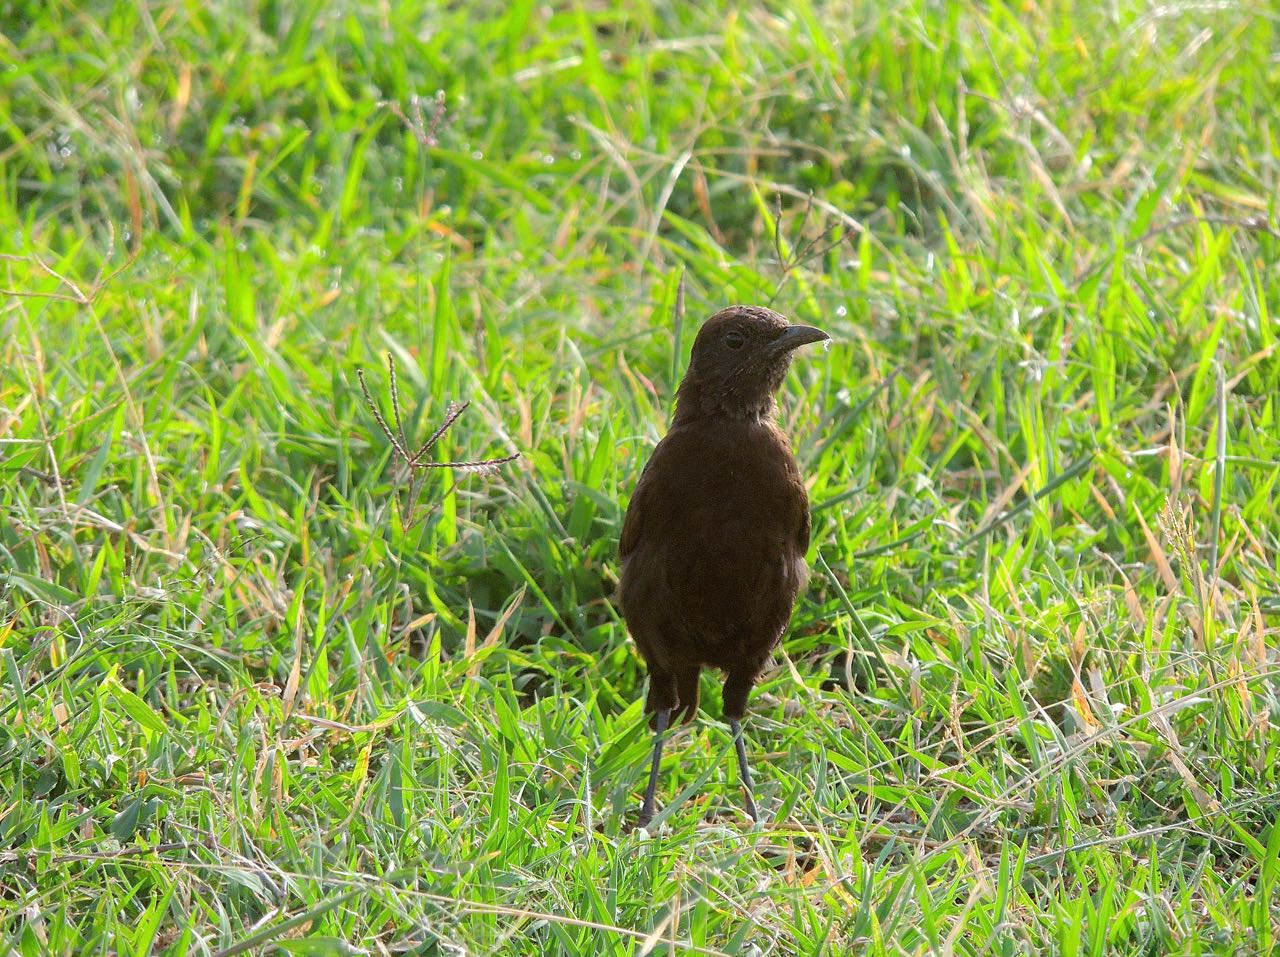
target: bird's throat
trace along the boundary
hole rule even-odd
[[[732,389],[710,389],[703,387],[691,387],[687,379],[681,386],[678,392],[673,425],[685,425],[704,418],[715,417],[753,421],[764,421],[772,419],[776,410],[776,403],[772,393],[747,395]]]

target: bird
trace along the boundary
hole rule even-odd
[[[699,707],[700,671],[705,667],[724,671],[723,712],[732,732],[747,815],[759,822],[742,729],[749,694],[789,622],[797,595],[809,577],[805,558],[812,526],[805,485],[788,439],[775,420],[777,395],[797,347],[831,339],[822,329],[793,323],[771,308],[733,304],[704,321],[695,338],[688,367],[678,388],[671,426],[652,451],[628,503],[619,542],[620,576],[618,598],[623,618],[648,672],[647,712],[654,737],[649,780],[636,826],[646,827],[652,820],[665,733],[674,721],[692,721]]]

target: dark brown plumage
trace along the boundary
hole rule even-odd
[[[688,370],[679,387],[673,424],[648,461],[628,506],[620,542],[622,612],[651,675],[646,705],[655,733],[653,763],[639,824],[651,821],[664,732],[673,716],[691,721],[698,707],[700,669],[711,666],[725,671],[724,713],[733,731],[748,813],[757,818],[740,724],[750,690],[787,626],[798,591],[808,576],[804,558],[811,530],[807,494],[787,438],[774,421],[775,398],[797,346],[830,338],[818,328],[790,324],[782,315],[764,307],[730,306],[708,319],[696,337]]]

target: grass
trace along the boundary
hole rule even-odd
[[[369,4],[19,2],[6,7],[0,59],[0,950],[7,954],[1272,954],[1280,937],[1280,684],[1280,353],[1280,147],[1273,118],[1280,87],[1275,11],[1250,4],[789,3],[754,7],[648,3]],[[781,401],[814,502],[813,580],[746,722],[765,824],[744,820],[716,683],[707,678],[704,715],[669,744],[656,827],[630,832],[646,770],[642,669],[611,600],[621,511],[647,452],[661,434],[698,320],[729,301],[766,302],[836,338],[795,366]],[[432,453],[439,461],[521,454],[491,475],[444,469],[406,475],[359,392],[359,368],[388,413],[385,355],[395,358],[409,444],[425,440],[455,400],[472,405]]]

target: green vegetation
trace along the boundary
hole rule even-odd
[[[604,0],[456,4],[17,0],[0,6],[0,954],[84,954],[1272,954],[1280,943],[1280,518],[1280,130],[1280,27],[1264,3],[784,3],[756,7]],[[731,301],[767,302],[838,340],[796,363],[781,408],[812,486],[814,578],[747,721],[765,824],[744,820],[716,683],[706,679],[704,716],[670,742],[655,827],[630,833],[647,766],[642,669],[610,600],[621,511],[647,451],[660,435],[698,320]],[[409,442],[429,436],[453,400],[473,403],[432,454],[457,460],[521,453],[491,475],[432,469],[408,479],[359,392],[360,367],[389,415],[386,354],[395,357]]]

